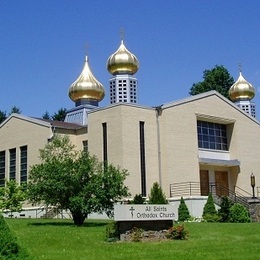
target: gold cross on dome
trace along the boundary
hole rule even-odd
[[[240,63],[239,62],[238,67],[240,72],[242,72],[242,64]]]

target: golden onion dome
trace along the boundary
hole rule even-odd
[[[124,44],[123,39],[120,46],[116,52],[111,55],[108,59],[107,64],[107,68],[109,72],[113,75],[122,74],[129,74],[133,75],[134,74],[138,71],[139,67],[139,62],[136,56],[127,50],[127,49]]]
[[[237,80],[231,87],[229,90],[229,96],[232,101],[245,100],[250,100],[254,98],[255,94],[255,90],[253,86],[253,85],[246,81],[242,75],[241,71],[240,74]]]
[[[78,78],[72,83],[69,89],[69,97],[75,102],[79,100],[91,100],[99,102],[100,101],[104,98],[105,92],[103,85],[95,78],[90,69],[88,61],[88,57],[86,55],[85,63],[82,71]]]

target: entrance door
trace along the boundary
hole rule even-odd
[[[209,192],[209,172],[206,170],[200,170],[200,186],[201,196],[208,196]]]
[[[224,171],[216,171],[215,174],[216,191],[216,195],[221,196],[227,196],[229,195],[228,182],[228,172]]]

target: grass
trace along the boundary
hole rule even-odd
[[[7,219],[7,223],[18,238],[21,245],[27,248],[33,259],[85,259],[96,259],[100,260],[105,259],[169,259],[226,259],[258,259],[260,252],[260,223],[243,223],[239,224],[233,223],[184,223],[189,232],[189,239],[185,241],[173,241],[137,243],[109,243],[105,242],[105,229],[108,222],[100,220],[99,221],[87,220],[83,227],[77,227],[67,220],[23,219]]]

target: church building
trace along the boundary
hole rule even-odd
[[[65,122],[34,118],[19,114],[11,114],[0,126],[0,186],[5,185],[5,179],[15,179],[19,183],[27,182],[30,166],[39,163],[39,150],[52,140],[54,134],[68,135],[73,144],[80,150],[85,150],[103,160],[130,171],[125,183],[132,195],[140,194],[147,198],[154,182],[158,182],[162,188],[167,198],[173,203],[183,197],[191,201],[200,200],[205,201],[210,191],[220,197],[224,195],[248,198],[252,196],[252,188],[250,184],[250,175],[254,174],[257,187],[260,180],[260,123],[255,117],[256,109],[252,100],[255,94],[254,87],[244,79],[241,73],[229,92],[231,101],[215,91],[211,91],[164,104],[157,107],[144,106],[138,103],[138,81],[135,75],[139,68],[139,62],[136,56],[128,50],[122,40],[119,49],[108,58],[107,68],[111,75],[109,82],[109,89],[110,105],[103,107],[99,107],[99,103],[105,96],[104,86],[96,79],[91,70],[88,57],[86,57],[82,72],[69,88],[69,96],[76,106],[67,111]]]

